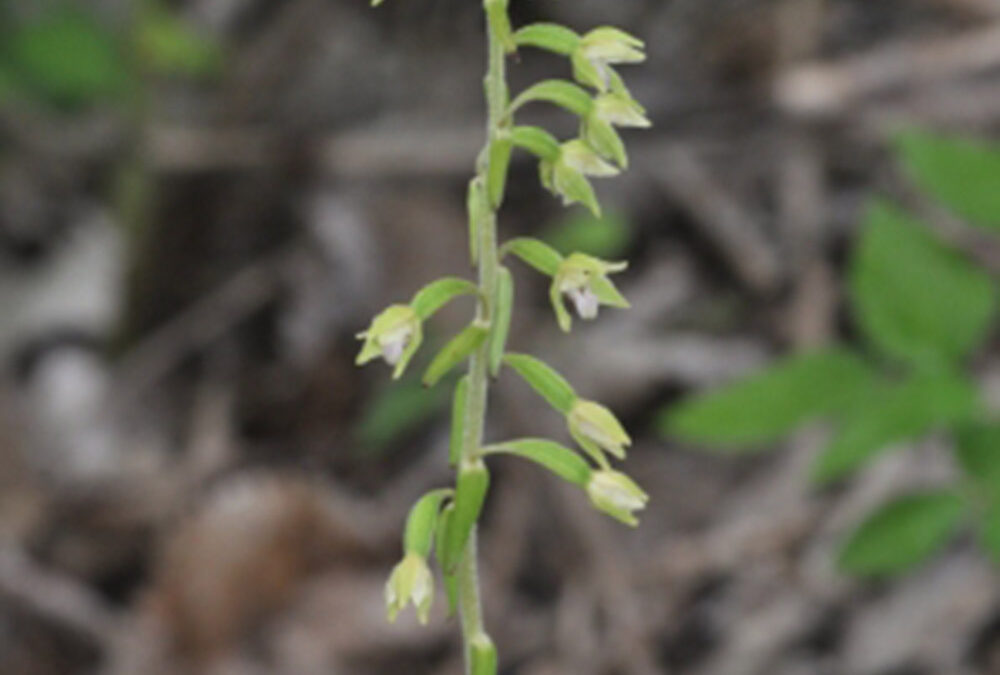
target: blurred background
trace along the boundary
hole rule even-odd
[[[469,275],[463,193],[483,137],[481,8],[468,0],[392,0],[375,12],[361,0],[0,0],[0,671],[5,675],[303,675],[461,672],[457,627],[439,598],[430,627],[385,623],[382,593],[408,507],[422,492],[452,480],[447,465],[449,385],[426,391],[418,383],[427,348],[408,377],[393,385],[384,366],[355,369],[356,338],[376,312],[442,274]],[[650,61],[622,72],[656,127],[626,137],[634,167],[622,178],[597,184],[606,217],[565,210],[538,187],[536,166],[522,157],[514,165],[500,232],[541,237],[558,249],[632,261],[618,284],[634,306],[562,336],[548,306],[546,280],[519,266],[511,348],[545,357],[587,395],[616,409],[636,440],[627,467],[653,497],[639,529],[631,532],[594,511],[580,493],[517,461],[497,461],[482,534],[486,619],[508,674],[943,675],[1000,672],[1000,596],[992,563],[965,538],[908,574],[877,582],[858,582],[835,568],[836,548],[844,533],[886,496],[950,472],[933,438],[911,453],[896,453],[833,488],[815,489],[805,470],[824,442],[824,429],[807,428],[785,437],[771,453],[725,458],[662,434],[662,412],[685,396],[757,371],[779,356],[857,337],[845,300],[845,271],[866,202],[874,193],[920,203],[900,173],[888,139],[912,125],[987,138],[1000,128],[1000,1],[980,0],[512,0],[514,22],[558,21],[579,30],[616,24],[646,39]],[[489,438],[545,435],[566,441],[564,423],[515,378],[502,374],[492,392]],[[513,88],[567,74],[561,60],[525,50],[510,66]],[[460,302],[429,327],[428,345],[441,345],[469,316]],[[570,136],[570,118],[540,106],[525,117]],[[1000,361],[988,348],[975,360],[975,378],[996,382]]]

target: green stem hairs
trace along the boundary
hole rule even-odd
[[[399,378],[421,344],[423,322],[454,298],[469,294],[478,298],[474,319],[434,357],[423,375],[423,384],[433,386],[461,362],[468,361],[468,372],[458,381],[453,400],[450,461],[457,471],[455,487],[434,490],[420,498],[410,511],[403,539],[404,556],[391,575],[384,592],[390,621],[411,602],[421,623],[429,619],[435,581],[427,561],[434,550],[452,609],[460,614],[466,666],[469,675],[487,675],[497,672],[497,652],[483,624],[478,582],[476,528],[489,483],[486,458],[503,454],[525,457],[584,489],[595,508],[633,527],[638,523],[634,513],[644,508],[649,496],[626,475],[612,468],[609,458],[623,460],[630,438],[612,412],[598,403],[581,398],[561,375],[533,356],[505,352],[514,292],[511,274],[502,262],[510,254],[551,279],[550,296],[559,327],[568,333],[572,323],[567,300],[581,319],[595,319],[601,305],[626,309],[628,304],[608,276],[627,266],[577,253],[564,257],[539,240],[519,237],[498,245],[497,214],[503,200],[510,158],[514,149],[524,150],[538,158],[541,184],[567,204],[579,203],[598,215],[600,207],[589,177],[613,176],[628,165],[626,150],[615,127],[649,127],[644,108],[633,99],[613,66],[641,62],[645,58],[643,41],[615,28],[599,27],[582,35],[557,24],[534,24],[512,31],[507,0],[484,0],[488,40],[488,71],[484,82],[488,115],[486,144],[479,156],[468,193],[470,256],[478,271],[478,283],[453,277],[436,280],[417,292],[408,304],[394,304],[375,317],[367,330],[358,336],[364,342],[356,361],[360,365],[381,357],[394,368],[393,377]],[[569,432],[583,453],[549,440],[531,437],[484,445],[483,435],[489,379],[506,364],[566,419]],[[568,58],[575,82],[557,79],[540,82],[511,99],[506,80],[506,58],[522,47],[542,49]],[[580,117],[580,137],[562,143],[542,128],[515,125],[517,110],[535,101],[551,103]]]

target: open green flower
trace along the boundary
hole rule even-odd
[[[560,147],[558,156],[553,160],[541,160],[540,165],[540,175],[543,186],[551,192],[562,199],[564,205],[580,203],[587,207],[596,215],[600,215],[600,208],[594,190],[586,176],[605,177],[617,175],[619,170],[607,162],[593,149],[580,138],[563,143]]]
[[[394,366],[393,379],[401,376],[410,360],[419,347],[422,340],[422,323],[416,312],[408,305],[397,304],[391,306],[375,317],[367,330],[358,334],[358,338],[364,340],[364,344],[356,359],[356,365],[362,365],[376,358],[382,358],[390,365]]]
[[[604,455],[605,451],[618,459],[625,459],[626,449],[631,443],[631,439],[613,413],[605,407],[595,402],[578,398],[574,403],[567,416],[568,427],[571,435],[578,444],[603,468],[607,468],[608,462]]]
[[[586,487],[588,495],[595,508],[628,525],[634,527],[638,525],[638,521],[633,512],[644,510],[649,500],[649,496],[631,479],[626,475],[620,472],[612,470],[598,470],[593,473]]]
[[[414,605],[420,624],[427,624],[433,600],[434,590],[434,580],[425,558],[414,552],[408,552],[393,570],[385,587],[385,600],[389,622],[394,622],[399,613],[410,603]]]
[[[609,274],[620,272],[627,268],[627,262],[608,262],[582,253],[574,253],[562,260],[550,286],[550,297],[560,328],[567,333],[571,329],[572,319],[565,306],[565,299],[569,299],[580,318],[590,320],[597,317],[600,304],[620,308],[628,308],[630,305],[608,277]]]
[[[593,30],[582,37],[571,57],[575,79],[602,92],[615,88],[616,81],[621,82],[611,65],[638,63],[645,60],[644,45],[643,41],[621,30],[610,27],[602,27]]]

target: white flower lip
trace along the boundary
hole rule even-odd
[[[597,318],[600,303],[596,294],[588,286],[567,289],[565,292],[572,302],[580,318],[590,320]]]

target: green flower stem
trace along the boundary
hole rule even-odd
[[[462,450],[462,461],[469,461],[475,458],[482,443],[487,403],[489,344],[487,340],[473,354],[470,360],[466,405],[465,431]],[[468,540],[458,574],[459,586],[459,605],[463,638],[466,655],[466,672],[471,674],[471,664],[468,658],[470,641],[483,630],[483,624],[478,577],[477,540],[475,528]],[[489,61],[484,85],[488,109],[487,148],[492,140],[499,135],[508,103],[504,47],[494,27],[494,22],[487,21]],[[480,229],[479,284],[481,295],[491,299],[495,297],[498,273],[497,236],[497,219],[495,210],[491,212]],[[485,178],[487,167],[480,166],[480,174]]]

